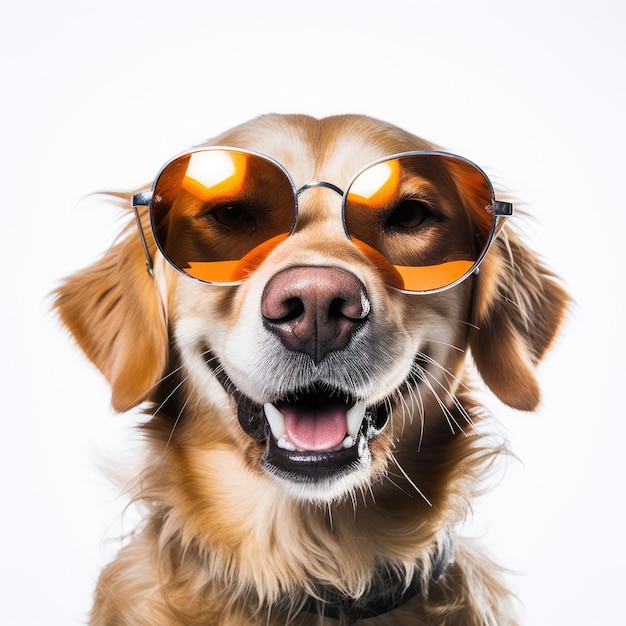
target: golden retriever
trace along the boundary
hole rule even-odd
[[[98,626],[345,624],[471,626],[516,624],[510,598],[494,564],[456,531],[501,447],[489,436],[489,413],[472,399],[471,380],[474,369],[502,402],[519,410],[534,410],[540,395],[534,370],[558,331],[569,299],[555,278],[504,221],[513,207],[496,198],[481,169],[389,124],[355,114],[327,118],[269,115],[246,123],[171,161],[160,173],[151,192],[144,188],[132,197],[136,219],[98,262],[64,281],[56,293],[56,308],[79,345],[111,384],[113,407],[121,413],[141,405],[148,416],[142,428],[149,452],[133,496],[146,507],[145,521],[99,578],[91,623]]]

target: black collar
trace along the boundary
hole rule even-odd
[[[407,589],[404,577],[394,570],[383,569],[378,576],[378,584],[372,587],[367,594],[359,598],[348,598],[335,589],[327,589],[317,597],[309,596],[304,606],[304,610],[341,621],[344,624],[352,624],[359,620],[378,616],[391,611],[401,606],[419,594],[422,589],[421,578],[418,571],[416,571]],[[448,535],[439,550],[438,557],[434,565],[430,581],[437,583],[443,575],[446,569],[453,559],[453,546],[452,537]]]

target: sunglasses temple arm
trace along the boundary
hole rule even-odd
[[[494,237],[496,237],[506,222],[514,213],[513,207],[512,203],[500,201],[494,201],[494,209],[496,220],[494,233]]]
[[[146,269],[149,275],[153,276],[153,263],[145,236],[139,213],[138,207],[143,206],[149,206],[152,198],[152,192],[141,192],[132,196],[132,207],[135,217],[136,223],[139,233],[142,246],[146,260]]]

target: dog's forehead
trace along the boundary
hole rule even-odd
[[[432,145],[392,125],[367,117],[356,115],[335,116],[319,120],[308,116],[290,115],[269,115],[243,124],[223,134],[210,143],[236,147],[261,153],[274,159],[284,166],[298,187],[313,181],[322,180],[344,188],[358,171],[368,164],[381,158],[404,151],[432,149]]]
[[[326,145],[318,154],[317,162],[316,179],[333,183],[342,188],[346,186],[358,171],[368,164],[395,152],[389,152],[366,136],[346,132],[330,136]]]

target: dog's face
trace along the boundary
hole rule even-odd
[[[272,480],[281,483],[293,497],[326,502],[372,486],[387,469],[394,446],[417,449],[424,426],[422,419],[456,390],[468,334],[472,285],[471,279],[441,294],[411,295],[390,287],[384,270],[345,236],[340,196],[330,188],[312,187],[299,194],[297,223],[293,234],[270,252],[240,286],[214,287],[170,273],[169,304],[173,337],[196,402],[223,406],[212,427],[223,431],[223,436],[241,441],[245,460],[253,470],[260,469]],[[287,125],[275,127],[265,123],[243,127],[218,139],[219,144],[254,150],[274,158],[286,168],[298,188],[312,181],[327,181],[343,189],[357,171],[370,162],[408,149],[428,147],[407,136],[387,134],[382,142],[372,141],[368,132],[355,133],[355,124],[332,124],[323,129]],[[412,245],[427,248],[446,242],[452,250],[472,247],[473,227],[459,233],[452,220],[433,222],[432,230]],[[363,223],[361,240],[399,237],[379,225]],[[459,210],[461,203],[453,186],[449,184],[440,203],[443,211]],[[417,187],[424,182],[416,177],[405,183]],[[323,160],[313,153],[321,140]],[[378,250],[393,243],[377,241]],[[243,228],[240,237],[251,236]]]
[[[367,118],[348,116],[318,120],[297,116],[269,116],[237,127],[210,143],[261,153],[283,165],[299,191],[297,220],[293,232],[256,259],[239,284],[226,286],[207,285],[173,269],[149,238],[148,245],[155,264],[153,277],[144,272],[140,242],[134,232],[98,264],[61,287],[58,303],[63,317],[87,353],[112,383],[114,405],[121,411],[149,399],[170,419],[161,421],[165,449],[179,432],[202,448],[227,450],[232,463],[242,465],[259,480],[299,500],[330,503],[362,491],[384,490],[385,478],[400,458],[417,454],[430,431],[444,425],[451,434],[471,428],[471,407],[461,407],[463,369],[470,346],[481,376],[498,396],[513,407],[531,410],[539,399],[533,368],[551,341],[560,322],[567,297],[528,251],[510,232],[497,239],[477,272],[448,290],[418,295],[398,289],[391,260],[402,265],[407,259],[460,258],[475,246],[476,235],[486,226],[458,191],[473,184],[446,162],[433,166],[427,181],[408,171],[401,182],[415,197],[432,196],[436,180],[437,210],[424,212],[424,206],[396,201],[391,208],[343,215],[340,191],[367,164],[400,152],[434,149],[431,145],[395,127]],[[177,211],[185,217],[185,228],[169,226],[170,250],[191,250],[202,237],[201,207],[181,195]],[[247,240],[258,235],[245,211],[226,206],[215,218],[226,234],[224,246],[251,248]],[[277,184],[267,175],[254,192],[267,202]],[[401,233],[420,226],[419,236],[403,237]],[[142,216],[144,233],[149,231],[146,214]]]

